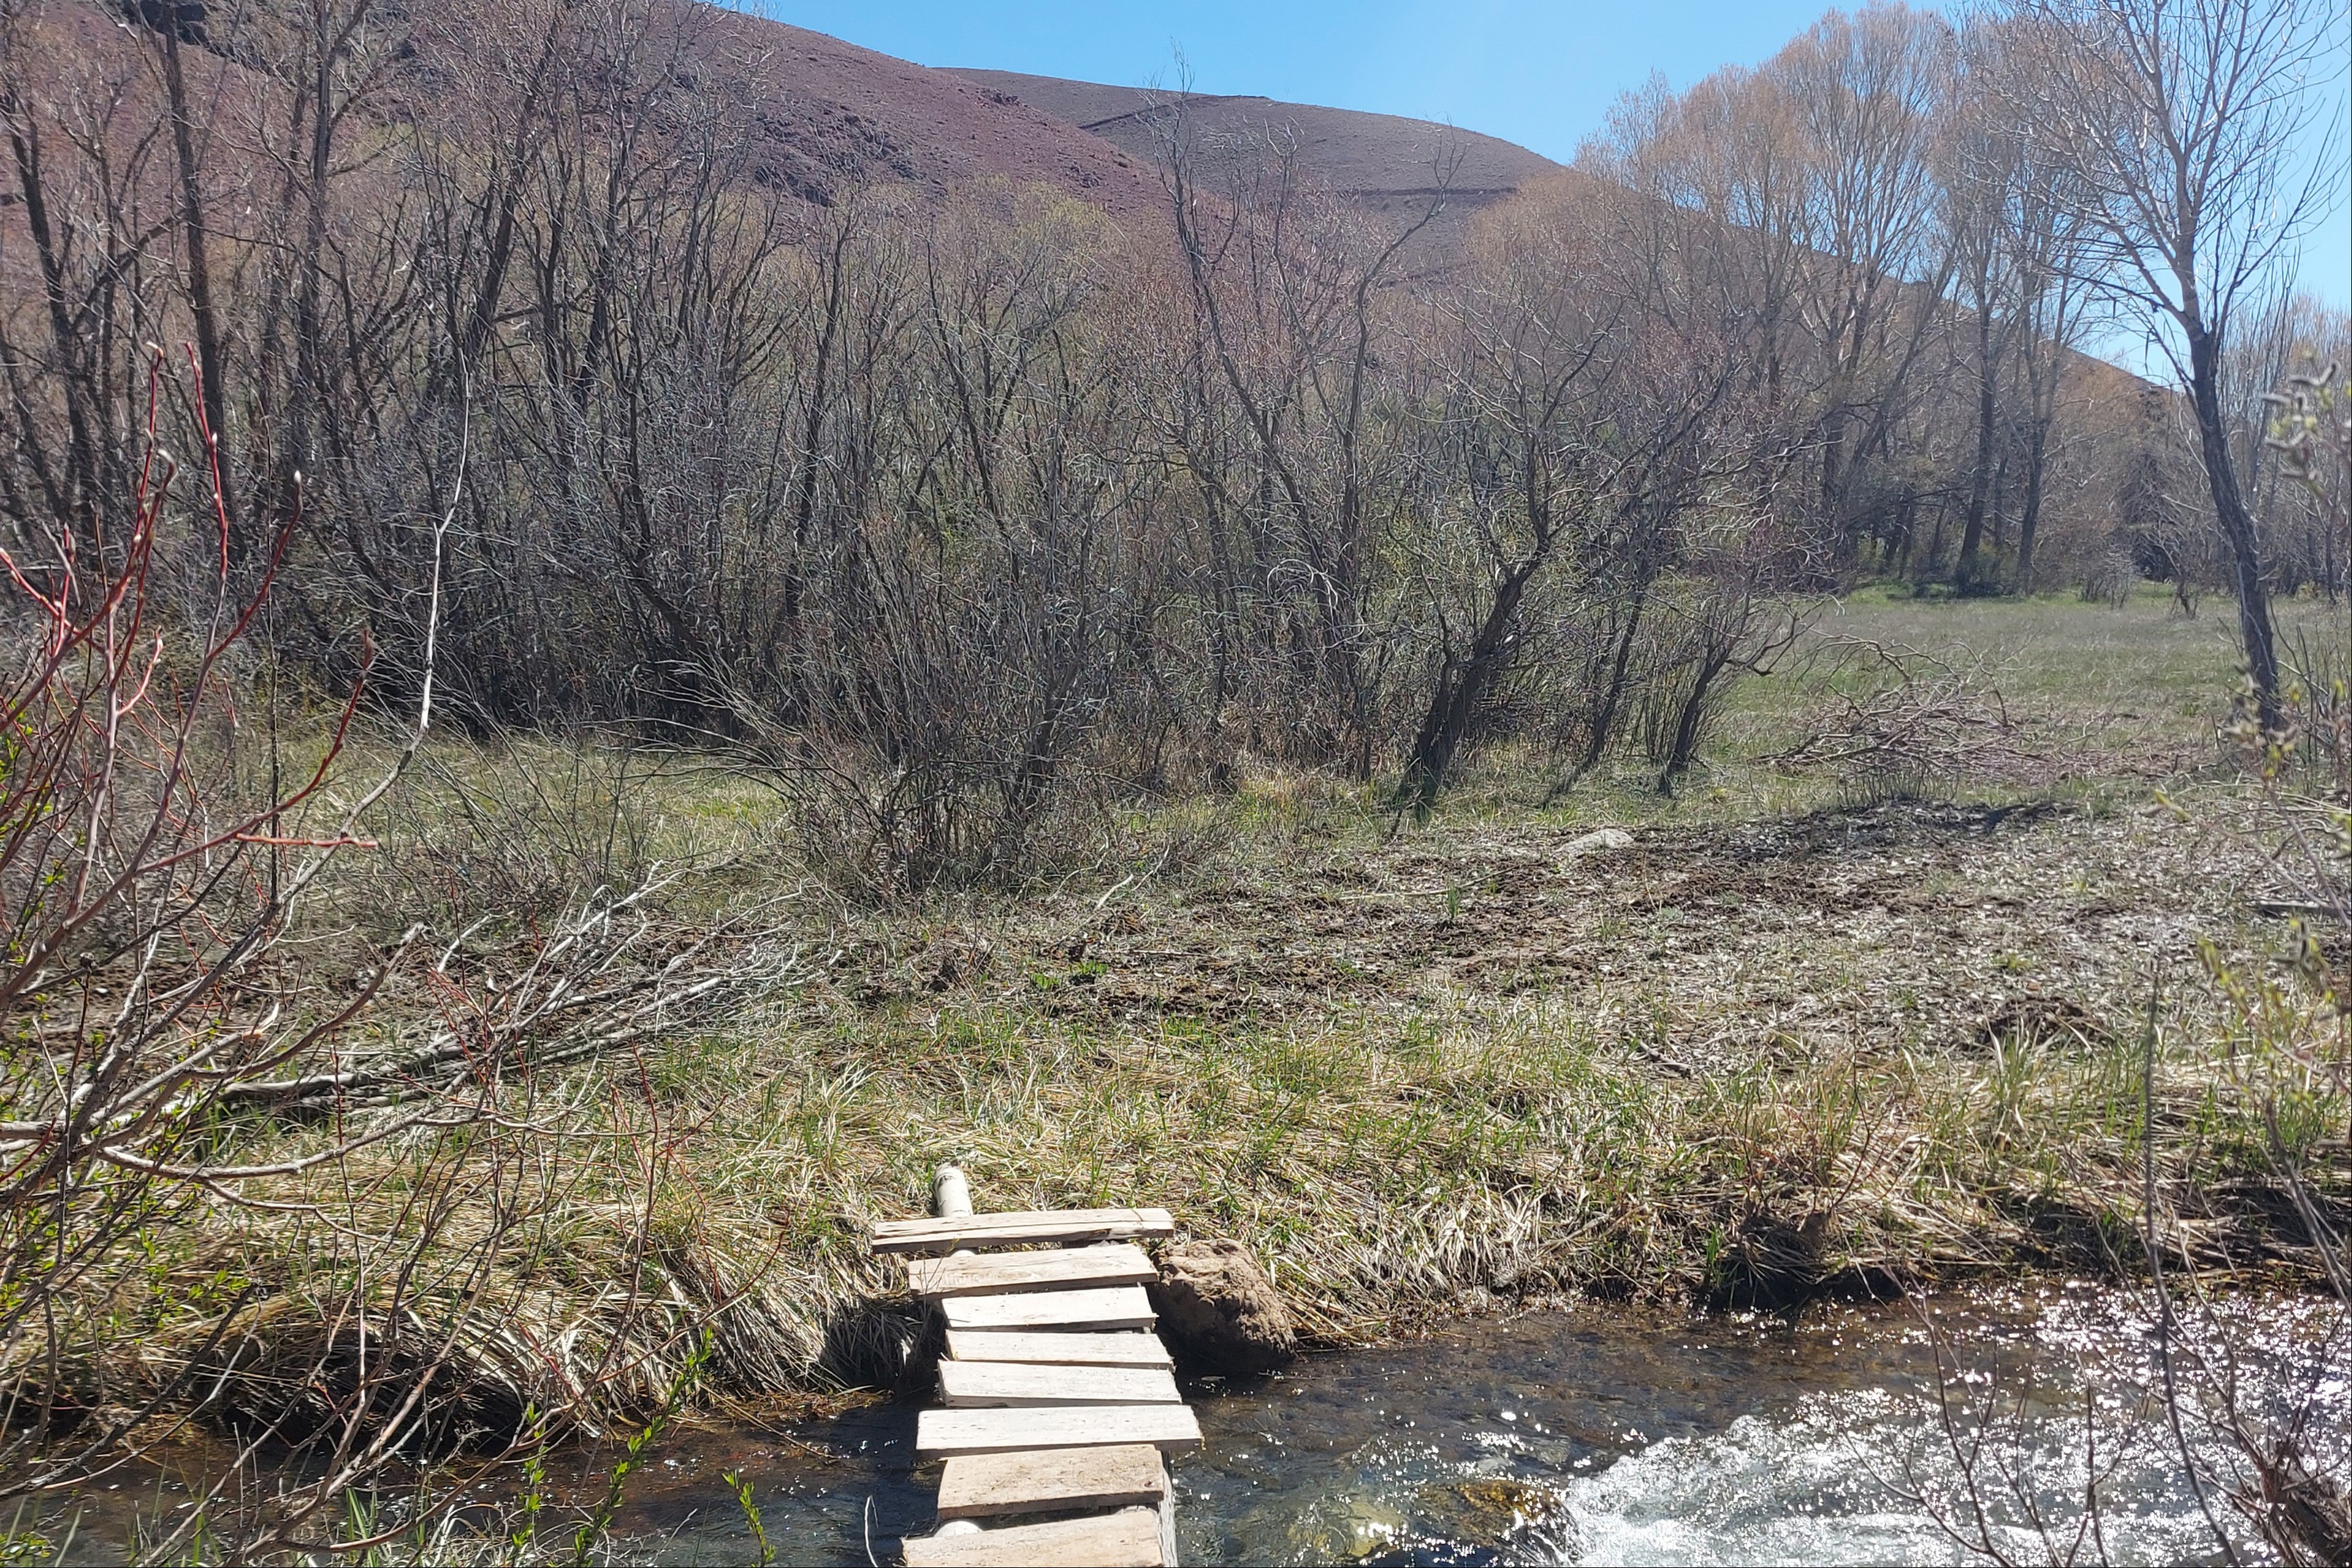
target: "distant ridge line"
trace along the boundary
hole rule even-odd
[[[1119,86],[980,68],[949,68],[954,74],[1085,132],[1146,163],[1157,161],[1160,132],[1154,124],[1171,110],[1181,110],[1195,133],[1214,138],[1272,123],[1287,125],[1297,136],[1298,163],[1332,190],[1360,199],[1432,195],[1433,161],[1443,155],[1459,159],[1460,182],[1447,192],[1480,207],[1566,172],[1564,166],[1527,148],[1473,129],[1401,115],[1290,102],[1259,94],[1217,94]]]

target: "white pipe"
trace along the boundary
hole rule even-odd
[[[933,1212],[936,1217],[945,1218],[971,1217],[973,1212],[968,1181],[961,1169],[952,1163],[940,1165],[935,1173],[932,1193]]]
[[[942,1164],[936,1172],[933,1182],[932,1205],[935,1216],[945,1219],[969,1217],[973,1214],[968,1181],[961,1170],[953,1164]],[[975,1521],[965,1519],[945,1521],[938,1525],[935,1534],[940,1537],[978,1533],[982,1528]],[[961,1249],[959,1255],[970,1255],[970,1249]]]

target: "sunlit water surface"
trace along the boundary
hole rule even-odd
[[[1815,1308],[1800,1318],[1649,1316],[1601,1306],[1473,1322],[1393,1349],[1307,1357],[1287,1373],[1239,1386],[1192,1386],[1207,1441],[1175,1467],[1183,1558],[1190,1563],[1938,1563],[1979,1561],[1937,1521],[1971,1528],[1952,1437],[1969,1438],[1988,1399],[2000,1415],[1977,1472],[1994,1540],[2014,1559],[2171,1563],[2219,1560],[2150,1390],[2160,1384],[2147,1321],[2125,1297],[2053,1285],[2029,1293],[1939,1299],[1928,1316],[1906,1306]],[[751,1561],[754,1547],[726,1472],[747,1479],[779,1563],[891,1563],[901,1535],[929,1531],[938,1468],[913,1463],[915,1401],[899,1399],[783,1432],[730,1426],[684,1430],[661,1442],[618,1520],[617,1560],[717,1565]],[[2323,1457],[2342,1463],[2352,1420],[2341,1320],[2328,1302],[2266,1297],[2233,1308],[2244,1410],[2306,1402]],[[1936,1338],[1966,1376],[1939,1394]],[[2084,1480],[2098,1475],[2096,1520],[2084,1510]],[[574,1484],[593,1485],[597,1456],[584,1456]]]
[[[1996,1540],[2016,1557],[2042,1561],[2096,1523],[2080,1559],[2159,1563],[2219,1559],[2149,1391],[2158,1384],[2152,1333],[2126,1300],[2085,1289],[1938,1301],[1933,1318],[1967,1378],[1940,1394],[1930,1328],[1910,1307],[1817,1309],[1792,1324],[1769,1317],[1648,1317],[1603,1307],[1474,1323],[1397,1349],[1310,1357],[1288,1373],[1240,1387],[1196,1386],[1206,1445],[1176,1467],[1182,1551],[1187,1563],[1951,1563],[1979,1561],[1937,1521],[1969,1524],[1946,1413],[1965,1439],[1989,1395],[2000,1415],[1979,1475]],[[730,1468],[754,1478],[765,1525],[785,1563],[889,1562],[898,1535],[929,1530],[936,1469],[912,1467],[912,1404],[878,1405],[794,1436],[837,1458],[739,1433],[704,1433],[678,1444],[625,1521],[641,1547],[668,1562],[732,1563],[744,1549],[740,1510],[715,1479]],[[2310,1384],[2316,1340],[2338,1321],[2327,1303],[2268,1298],[2239,1307],[2245,1405],[2309,1396],[2337,1460],[2352,1424],[2352,1394],[2340,1380]],[[2084,1476],[2100,1475],[2096,1521],[2084,1510]],[[2040,1542],[2021,1498],[2031,1498],[2053,1540]]]

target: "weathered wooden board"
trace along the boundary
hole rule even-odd
[[[1173,1236],[1175,1226],[1168,1209],[1149,1207],[996,1213],[947,1218],[877,1222],[871,1226],[870,1247],[877,1254],[947,1253],[961,1249],[1053,1243],[1072,1245],[1088,1242],[1155,1238]]]
[[[1183,1404],[1113,1406],[929,1409],[918,1415],[917,1451],[921,1455],[940,1457],[1036,1449],[1149,1443],[1167,1451],[1187,1450],[1199,1445],[1202,1436],[1195,1414]]]
[[[940,1486],[938,1512],[942,1520],[1143,1505],[1156,1507],[1168,1489],[1160,1451],[1149,1444],[969,1455],[948,1459]]]
[[[1051,1522],[908,1539],[902,1542],[907,1568],[1157,1568],[1164,1563],[1157,1510],[1130,1507],[1111,1514]]]
[[[942,1302],[949,1330],[1087,1329],[1097,1330],[1150,1329],[1157,1320],[1145,1291],[1139,1284],[1108,1288],[951,1297]]]
[[[1165,1368],[1074,1366],[943,1360],[938,1363],[942,1404],[951,1407],[1020,1405],[1098,1405],[1182,1403],[1172,1373]]]
[[[909,1286],[916,1294],[930,1300],[960,1296],[1137,1284],[1158,1279],[1158,1269],[1142,1249],[1130,1243],[1112,1243],[1061,1250],[960,1256],[914,1259],[908,1263]]]
[[[1171,1366],[1173,1358],[1155,1333],[1136,1331],[1108,1333],[965,1330],[950,1330],[947,1335],[948,1356],[961,1361],[1032,1363],[1077,1366]]]

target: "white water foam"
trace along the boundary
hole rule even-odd
[[[1940,1429],[1924,1411],[1879,1392],[1820,1396],[1780,1422],[1744,1415],[1718,1433],[1665,1439],[1563,1487],[1576,1527],[1563,1562],[1591,1564],[1875,1563],[1954,1564],[1983,1561],[1937,1524],[1932,1507],[1964,1530],[1970,1526],[1958,1467]],[[2099,1521],[2104,1553],[2085,1543],[2078,1560],[2165,1563],[2197,1561],[2213,1554],[2211,1539],[2192,1499],[2151,1452],[2120,1463],[2102,1450]],[[2053,1411],[2027,1426],[2023,1450],[2010,1448],[2052,1536],[2046,1543],[2005,1496],[1991,1499],[1995,1541],[2013,1561],[2063,1560],[2083,1517],[2081,1480],[2091,1457],[2078,1420]]]

